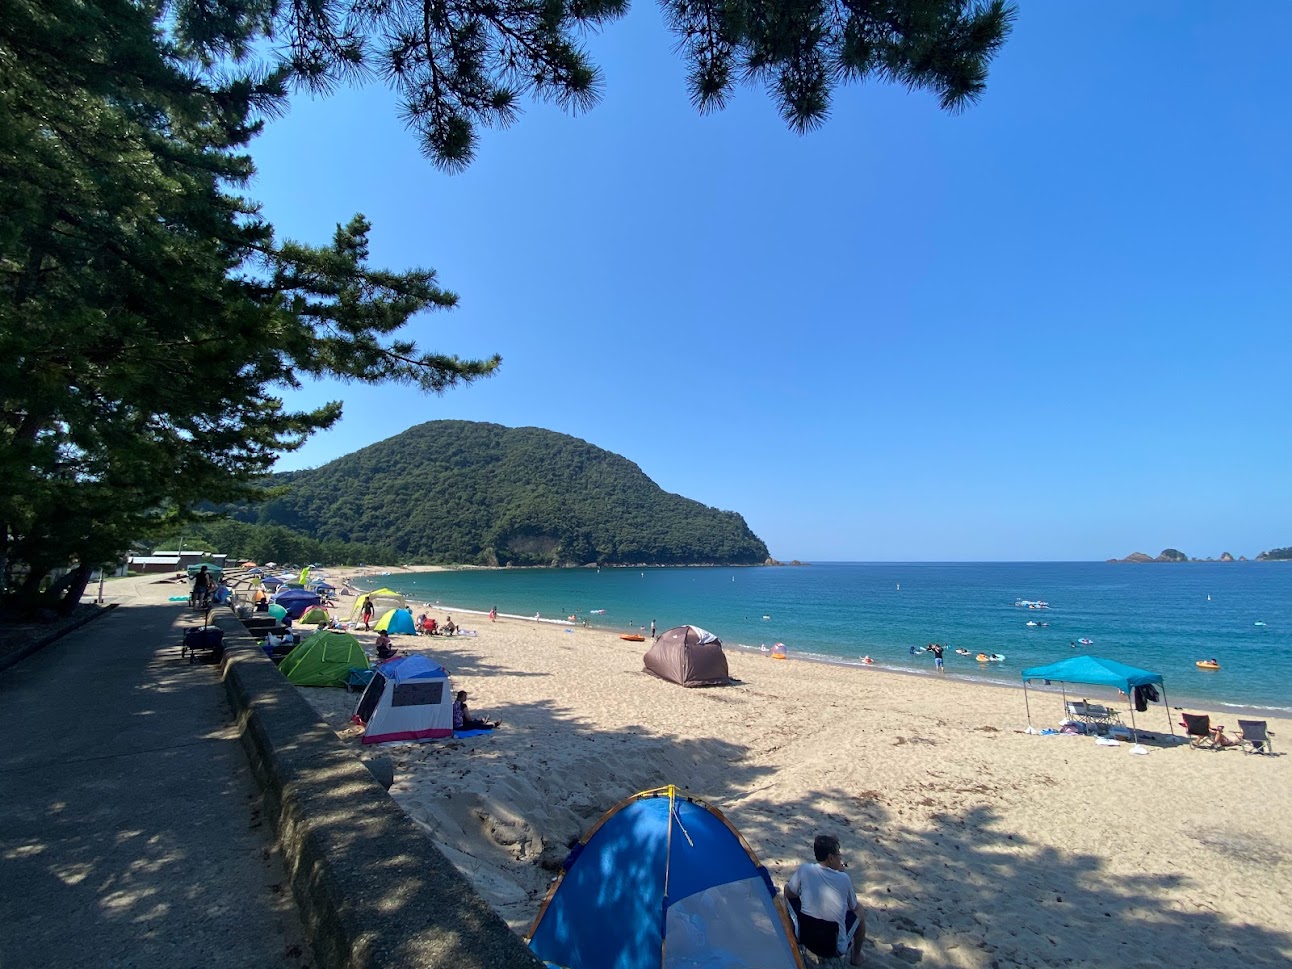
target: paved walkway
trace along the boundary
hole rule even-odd
[[[216,669],[179,659],[180,630],[193,619],[187,608],[164,601],[175,589],[136,579],[107,584],[107,599],[123,606],[0,674],[0,916],[0,965],[5,969],[93,967],[97,969],[209,968],[301,969],[312,964],[268,822],[260,820],[259,800]]]

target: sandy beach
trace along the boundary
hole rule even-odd
[[[618,799],[671,782],[717,805],[744,835],[780,885],[805,858],[816,832],[838,833],[870,924],[869,964],[964,967],[1059,966],[1285,966],[1292,957],[1292,832],[1284,808],[1292,785],[1292,757],[1194,750],[1167,735],[1167,713],[1158,703],[1137,720],[1151,734],[1146,757],[1084,737],[1027,735],[1022,690],[728,652],[735,686],[687,691],[642,672],[644,644],[625,642],[610,632],[448,610],[474,637],[395,637],[398,648],[427,653],[450,669],[454,688],[469,690],[473,713],[505,722],[494,734],[480,738],[376,748],[397,763],[393,796],[518,932],[526,931],[568,844]],[[300,690],[357,754],[360,730],[348,722],[357,697],[338,690]],[[1035,725],[1057,726],[1063,711],[1058,694],[1032,694]],[[1292,722],[1270,721],[1279,751],[1292,741]],[[1233,729],[1237,723],[1213,710],[1196,710]],[[410,604],[443,620],[447,613]]]

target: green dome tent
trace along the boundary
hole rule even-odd
[[[317,624],[330,622],[330,614],[321,606],[312,606],[303,614],[300,621],[306,624]]]
[[[369,661],[358,640],[346,632],[328,630],[319,632],[307,638],[284,658],[279,668],[292,683],[299,686],[344,687],[350,669],[368,670]]]

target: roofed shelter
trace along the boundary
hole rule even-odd
[[[1126,694],[1129,699],[1135,687],[1153,685],[1161,687],[1168,718],[1168,727],[1173,736],[1169,704],[1166,700],[1164,683],[1161,674],[1137,668],[1108,659],[1091,656],[1079,656],[1048,665],[1026,668],[1022,672],[1029,726],[1031,730],[1030,707],[1027,689],[1029,680],[1041,679],[1060,683],[1066,709],[1066,684],[1071,683],[1114,687]],[[1134,715],[1134,702],[1130,707],[1134,742],[1139,743]]]

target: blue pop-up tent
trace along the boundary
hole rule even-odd
[[[771,877],[737,831],[717,809],[670,786],[636,795],[609,810],[573,848],[529,932],[529,947],[541,960],[570,969],[670,969],[700,966],[756,966],[762,969],[803,969],[786,910],[777,902]]]
[[[1133,667],[1116,661],[1094,656],[1079,656],[1044,666],[1026,668],[1022,672],[1029,727],[1031,729],[1030,708],[1027,691],[1028,681],[1037,679],[1060,682],[1066,709],[1066,683],[1073,683],[1114,687],[1130,697],[1135,687],[1153,685],[1161,687],[1168,714],[1168,728],[1173,733],[1162,674]],[[1131,707],[1132,731],[1138,743],[1134,717],[1134,703]]]

